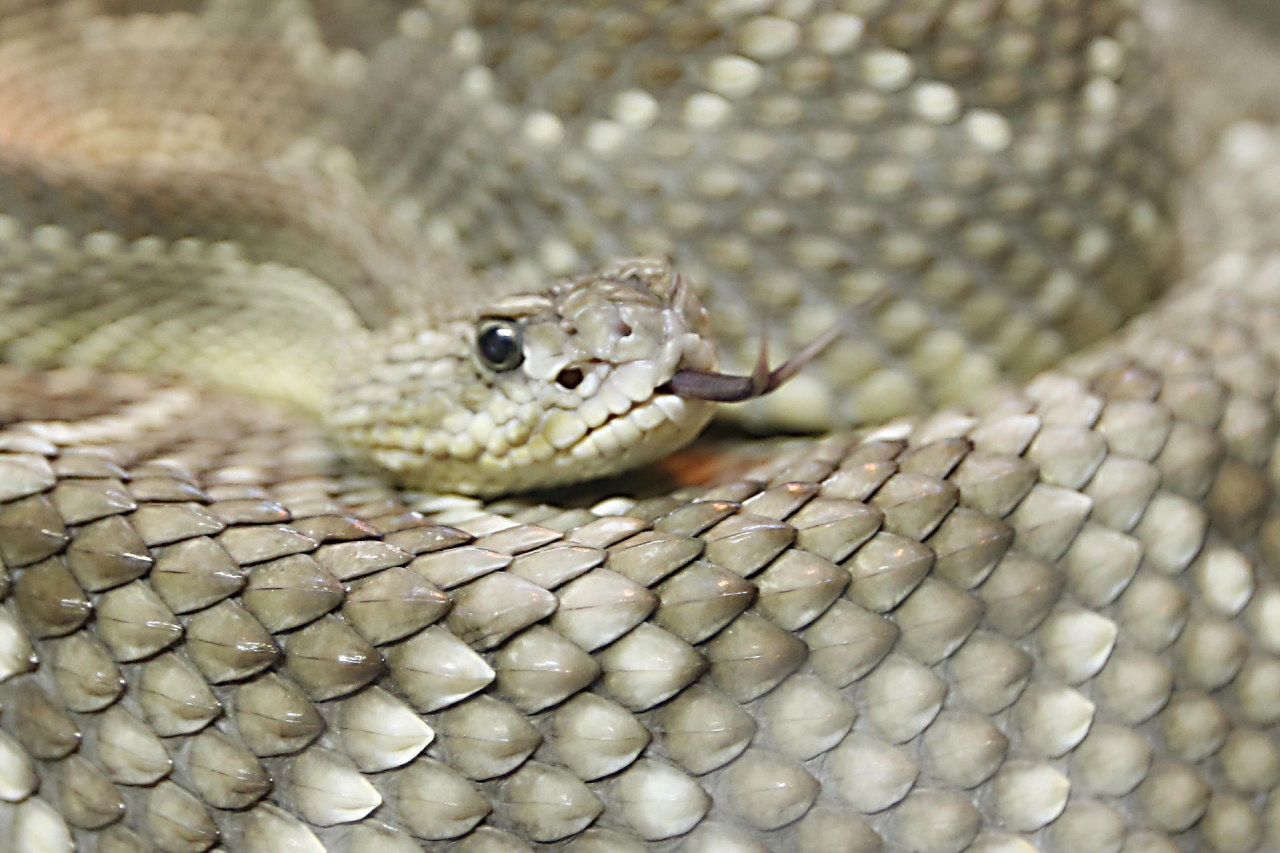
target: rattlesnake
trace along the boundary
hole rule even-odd
[[[1280,520],[1273,501],[1280,318],[1274,245],[1279,139],[1261,120],[1275,118],[1260,70],[1277,62],[1261,38],[1195,6],[1105,0],[709,0],[705,3],[276,0],[0,2],[0,355],[0,475],[0,849],[20,851],[523,851],[1139,851],[1280,849],[1280,586]],[[543,497],[472,498],[605,473],[651,459],[702,426],[712,406],[671,395],[673,371],[752,370],[763,322],[775,353],[801,351],[836,320],[842,333],[800,375],[733,413],[741,425],[830,434],[774,441],[721,435],[640,474]],[[420,463],[423,455],[475,461],[543,433],[549,460],[601,424],[614,436],[549,471]],[[530,412],[567,412],[611,381],[609,354],[629,373],[594,413],[548,431]],[[462,375],[473,384],[421,403],[412,394]],[[651,420],[664,443],[620,451]],[[1147,42],[1139,12],[1148,12],[1173,66]],[[655,394],[669,409],[628,420]]]

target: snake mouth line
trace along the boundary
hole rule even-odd
[[[680,429],[691,420],[687,402],[680,396],[661,390],[661,385],[650,398],[636,403],[621,413],[612,413],[596,426],[587,428],[587,432],[568,447],[570,457],[581,459],[621,455],[642,444],[647,436],[652,437],[657,430],[667,427]],[[699,422],[694,429],[701,429],[701,419],[692,418]]]

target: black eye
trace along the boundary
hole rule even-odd
[[[483,362],[494,371],[503,372],[515,369],[523,362],[523,350],[521,329],[514,321],[507,319],[481,319],[478,326],[477,341],[478,351]]]

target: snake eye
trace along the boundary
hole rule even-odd
[[[523,361],[523,349],[521,328],[514,320],[487,318],[480,321],[478,325],[477,340],[478,351],[482,360],[488,367],[497,372],[505,372],[517,368]]]

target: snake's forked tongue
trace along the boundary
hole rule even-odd
[[[678,370],[659,390],[684,398],[725,403],[741,402],[763,396],[775,390],[795,375],[817,356],[839,335],[842,324],[837,323],[809,344],[794,354],[776,369],[769,370],[766,337],[762,335],[757,362],[750,377],[693,369]]]

